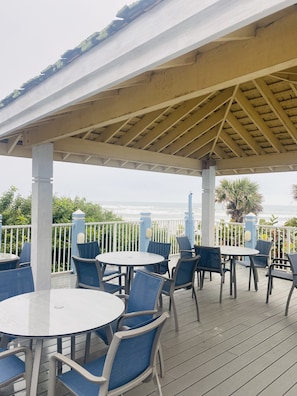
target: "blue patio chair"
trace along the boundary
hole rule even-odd
[[[21,378],[24,378],[26,381],[26,395],[29,395],[31,382],[33,360],[32,355],[32,351],[27,347],[14,347],[16,348],[6,349],[0,348],[0,388],[4,387],[12,383]],[[24,354],[25,360],[18,357],[19,354]]]
[[[105,291],[110,293],[114,293],[122,291],[125,287],[121,284],[117,284],[110,282],[121,277],[125,278],[126,274],[122,273],[111,276],[106,279],[103,276],[103,265],[95,259],[89,259],[83,258],[76,256],[72,256],[76,272],[77,278],[77,282],[76,287],[82,288],[95,289]]]
[[[222,296],[223,286],[225,278],[225,273],[230,270],[225,267],[225,263],[222,262],[220,248],[218,247],[201,246],[195,245],[194,247],[196,255],[200,255],[200,259],[198,264],[197,269],[200,273],[200,289],[204,288],[203,287],[204,283],[205,272],[217,273],[221,276],[220,291],[220,296],[219,301],[222,302]]]
[[[171,243],[167,243],[152,241],[150,241],[146,252],[153,253],[160,255],[164,257],[164,261],[160,263],[152,265],[149,265],[145,266],[145,270],[150,272],[154,272],[162,275],[168,273],[168,275],[170,275],[168,262],[169,262],[169,256],[171,247]]]
[[[288,314],[289,306],[292,295],[293,292],[296,287],[297,289],[297,253],[289,253],[291,254],[287,254],[288,259],[291,267],[292,275],[293,276],[291,289],[290,289],[286,304],[285,313],[286,317]]]
[[[288,281],[292,282],[293,280],[293,276],[289,262],[289,260],[284,258],[274,258],[266,274],[268,281],[267,286],[266,303],[270,302],[269,301],[269,297],[272,293],[273,285],[273,279],[279,279]]]
[[[159,394],[162,394],[161,387],[155,363],[162,330],[169,315],[165,312],[159,317],[142,326],[133,329],[116,332],[113,337],[112,341],[106,355],[86,363],[81,366],[74,361],[63,355],[58,353],[54,354],[50,357],[49,370],[49,379],[48,396],[56,396],[56,379],[63,384],[74,394],[82,396],[95,396],[118,395],[122,394],[134,388],[143,382],[153,379],[158,389]],[[72,369],[56,377],[56,364],[57,360],[67,365]]]
[[[112,340],[112,336],[115,331],[126,329],[133,328],[142,324],[153,318],[158,313],[158,303],[164,281],[162,277],[156,275],[145,271],[137,270],[129,295],[118,295],[122,298],[125,298],[126,302],[125,313],[115,322],[110,326],[99,329],[95,332],[108,346]],[[87,334],[85,361],[87,361],[89,356],[91,333]],[[164,376],[164,365],[161,349],[159,352],[161,376]]]
[[[91,259],[95,259],[97,255],[101,253],[100,247],[98,243],[98,241],[92,241],[88,242],[82,243],[77,243],[78,253],[79,251],[79,256],[82,258]],[[105,277],[116,274],[120,274],[122,272],[121,271],[120,267],[116,267],[112,269],[105,266],[103,266],[104,271],[104,275]]]
[[[10,270],[0,271],[0,301],[21,294],[32,292],[34,291],[34,284],[33,279],[32,270],[30,266]]]
[[[258,239],[255,248],[260,253],[252,257],[253,263],[254,261],[254,266],[255,270],[258,268],[267,268],[269,265],[270,255],[270,251],[272,247],[273,242],[271,241],[262,240]],[[247,268],[249,268],[249,279],[248,290],[250,290],[251,285],[252,273],[252,269],[251,265],[250,260],[246,261],[236,261],[236,263],[243,266]],[[255,290],[256,288],[256,283],[255,285]]]
[[[189,236],[179,236],[181,237],[176,237],[177,242],[179,247],[180,255],[181,258],[184,258],[191,257],[196,254],[195,253],[194,249],[191,245],[191,243],[188,237]]]
[[[25,266],[30,265],[31,261],[31,242],[25,242],[22,248],[19,259],[18,265],[21,266]]]
[[[175,323],[175,330],[178,331],[179,329],[177,312],[174,297],[174,292],[181,289],[191,289],[193,295],[195,299],[197,319],[199,322],[200,320],[198,302],[197,295],[194,286],[194,280],[195,272],[199,262],[200,256],[195,256],[188,258],[180,258],[175,266],[172,270],[171,278],[166,278],[163,285],[161,295],[163,294],[169,296],[170,300],[169,305],[170,310],[172,305],[174,315]],[[162,306],[162,297],[160,300]]]
[[[32,270],[30,266],[22,267],[15,269],[0,271],[0,301],[12,297],[22,294],[32,292],[34,291],[34,283],[33,279]],[[12,338],[2,335],[0,345],[2,347],[6,346],[8,342],[12,341]]]

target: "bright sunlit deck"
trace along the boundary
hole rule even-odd
[[[219,304],[219,276],[213,275],[213,280],[206,279],[203,290],[198,290],[198,294],[201,322],[196,322],[195,305],[189,290],[177,292],[176,299],[180,322],[180,330],[177,334],[174,329],[174,321],[171,317],[166,325],[162,338],[162,343],[166,372],[165,377],[161,379],[163,396],[181,395],[186,396],[211,395],[215,396],[240,395],[267,395],[272,396],[295,395],[297,391],[297,359],[296,342],[297,320],[297,295],[293,294],[288,317],[284,315],[286,300],[290,286],[290,282],[275,280],[273,292],[269,304],[265,304],[267,281],[264,271],[259,271],[259,291],[248,291],[248,271],[244,268],[237,266],[237,300],[229,297],[229,276],[227,275],[224,287],[222,304]],[[46,395],[47,387],[48,353],[54,352],[56,348],[55,340],[46,343],[41,368],[39,395]],[[152,383],[142,385],[133,391],[126,393],[125,396],[155,395]],[[58,275],[53,278],[53,287],[68,287],[73,284],[73,276]],[[105,345],[95,337],[92,338],[93,354],[105,350]],[[77,338],[76,352],[78,357],[83,356],[84,336]],[[23,381],[17,384],[15,395],[24,395]],[[70,339],[63,342],[64,353],[70,354]],[[69,394],[61,387],[57,392],[57,396]],[[163,308],[168,309],[168,299],[164,298]],[[2,394],[9,395],[15,394],[10,388]]]

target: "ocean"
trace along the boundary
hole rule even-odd
[[[156,220],[161,219],[166,219],[170,218],[174,219],[183,217],[188,210],[188,202],[182,203],[175,203],[171,202],[167,203],[163,202],[114,202],[98,202],[103,208],[112,212],[120,216],[125,220],[135,220],[140,218],[140,213],[151,213],[151,217]],[[258,219],[262,219],[269,220],[272,215],[278,218],[278,225],[282,225],[289,219],[293,217],[297,217],[297,202],[294,204],[285,206],[277,205],[263,205],[264,210],[258,215]],[[222,220],[228,221],[229,217],[226,214],[224,206],[221,204],[216,204],[215,209],[215,218],[217,221]],[[197,204],[193,202],[192,206],[195,219],[201,219],[201,204]]]

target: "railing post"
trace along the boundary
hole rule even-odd
[[[140,231],[139,250],[142,251],[147,251],[147,248],[152,235],[152,232],[151,213],[140,213]]]
[[[192,193],[190,193],[188,197],[188,212],[185,212],[185,234],[189,239],[192,247],[194,244],[194,224],[193,220],[192,201]]]
[[[0,214],[0,252],[2,249],[2,245],[1,247],[2,243],[2,214]]]
[[[245,230],[244,239],[245,243],[245,247],[250,248],[255,248],[256,244],[257,237],[256,232],[257,216],[252,213],[247,214],[249,215],[244,216]]]
[[[84,242],[85,238],[85,213],[80,210],[76,210],[72,215],[72,224],[73,224],[72,228],[71,249],[71,257],[73,256],[77,256],[78,254],[77,242]],[[71,259],[71,268],[73,271],[75,270],[72,258]]]

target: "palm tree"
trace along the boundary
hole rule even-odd
[[[226,179],[221,180],[219,187],[216,188],[216,202],[222,203],[226,203],[226,213],[231,216],[231,220],[235,222],[243,222],[243,216],[251,212],[257,214],[263,210],[263,208],[261,204],[263,199],[262,195],[258,192],[258,184],[249,180],[248,178],[243,178],[238,180],[230,181]]]
[[[293,184],[292,189],[293,198],[296,200],[297,200],[297,184]]]

